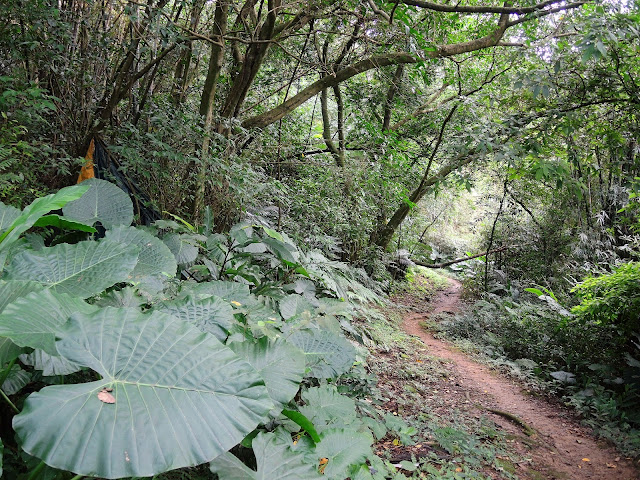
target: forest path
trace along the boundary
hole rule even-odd
[[[513,445],[520,455],[531,460],[530,465],[522,465],[517,473],[520,478],[543,479],[594,479],[631,480],[640,478],[636,469],[614,449],[596,441],[576,420],[572,414],[563,408],[528,394],[521,386],[481,364],[472,360],[452,345],[434,337],[422,327],[421,323],[436,314],[454,314],[462,309],[461,294],[463,285],[452,279],[448,288],[439,292],[424,308],[429,311],[418,313],[409,313],[404,316],[403,328],[407,333],[419,337],[432,355],[447,363],[457,390],[450,393],[452,409],[468,410],[470,406],[475,406],[480,414],[487,415],[513,437]],[[516,417],[535,431],[531,436],[524,435],[524,426],[508,419],[505,413]]]

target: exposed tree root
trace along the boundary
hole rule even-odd
[[[508,412],[490,408],[487,407],[486,410],[490,412],[503,417],[516,424],[522,428],[527,436],[531,436],[535,434],[536,430],[530,426],[521,419],[515,415]]]

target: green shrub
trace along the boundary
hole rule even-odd
[[[629,338],[632,332],[640,330],[640,262],[629,262],[614,269],[613,273],[596,277],[589,277],[582,282],[576,285],[572,291],[581,299],[581,304],[573,308],[573,312],[583,322],[589,321],[599,324],[611,324],[620,328],[625,338]]]

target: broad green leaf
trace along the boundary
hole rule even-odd
[[[169,248],[159,239],[141,229],[130,226],[118,226],[106,232],[105,239],[126,245],[134,245],[140,248],[137,262],[133,270],[129,275],[129,282],[143,282],[150,277],[159,277],[163,279],[175,276],[177,268],[176,259]]]
[[[82,185],[88,187],[86,193],[76,200],[69,203],[63,207],[64,217],[91,225],[100,222],[106,229],[116,225],[130,225],[133,220],[133,204],[128,194],[114,184],[104,180],[94,178],[83,181]]]
[[[225,281],[213,281],[201,283],[183,283],[180,293],[180,296],[194,295],[203,298],[210,296],[217,296],[236,306],[240,306],[257,303],[255,297],[251,294],[248,286],[237,282]]]
[[[350,466],[365,463],[368,456],[372,455],[371,446],[373,442],[373,437],[368,433],[355,432],[355,430],[335,429],[331,429],[321,434],[321,441],[316,447],[316,453],[318,458],[327,458],[328,461],[324,470],[324,474],[325,478],[330,479],[342,480],[348,476],[348,471]]]
[[[306,311],[313,312],[314,307],[307,299],[300,295],[291,294],[280,300],[279,307],[282,317],[287,320],[296,316]]]
[[[21,281],[5,282],[0,281],[0,312],[1,314],[6,306],[19,298],[27,295],[32,292],[42,290],[43,286],[37,283]],[[23,348],[16,345],[8,338],[2,337],[0,340],[0,365],[3,365],[19,356],[23,352]]]
[[[355,360],[356,353],[355,349],[348,340],[339,334],[325,330],[309,329],[295,331],[289,338],[289,341],[306,353],[306,359],[307,367],[310,368],[310,376],[318,378],[334,378],[347,371],[351,368]]]
[[[237,250],[245,253],[258,254],[265,253],[267,249],[265,244],[257,241],[253,243],[250,243],[244,247]]]
[[[67,321],[71,314],[76,312],[89,313],[95,312],[98,308],[86,303],[81,299],[64,294],[56,293],[50,290],[36,291],[18,299],[6,307],[0,317],[0,336],[9,338],[16,344],[20,346],[43,350],[51,355],[58,355],[55,345],[55,338],[62,325]]]
[[[366,464],[362,464],[350,467],[349,472],[349,478],[352,480],[374,480],[374,476],[371,474],[371,470],[376,472],[379,471],[372,466],[371,468]],[[380,462],[384,465],[381,459]],[[370,461],[371,457],[368,458]],[[380,478],[385,478],[383,477],[377,477]]]
[[[275,239],[281,242],[285,241],[284,240],[281,234],[274,230],[266,227],[263,227],[263,231],[270,237]]]
[[[35,222],[33,226],[42,227],[53,226],[61,229],[72,230],[95,233],[96,229],[89,225],[62,217],[56,214],[50,214],[42,217]]]
[[[126,287],[120,290],[112,290],[93,304],[102,307],[110,306],[115,307],[126,307],[137,308],[143,305],[145,301],[134,288]]]
[[[76,185],[64,188],[55,193],[35,200],[28,206],[24,208],[18,217],[15,217],[11,224],[5,227],[5,220],[1,220],[4,231],[0,236],[0,251],[6,250],[7,247],[18,239],[20,235],[33,226],[38,219],[49,212],[63,207],[69,202],[78,198],[86,192],[89,187],[82,185]],[[15,212],[12,210],[5,214],[3,209],[2,217],[8,215],[7,219],[13,217]]]
[[[325,385],[320,387],[312,387],[302,393],[302,398],[306,405],[298,407],[299,411],[309,419],[313,424],[317,431],[321,433],[330,428],[341,428],[351,426],[359,426],[361,422],[358,421],[355,407],[355,403],[352,398],[339,394],[334,386]]]
[[[8,362],[17,358],[24,350],[23,348],[18,346],[13,343],[10,339],[4,337],[0,339],[0,365],[4,365]]]
[[[165,244],[175,257],[175,261],[180,265],[190,264],[196,260],[198,253],[198,247],[186,239],[182,235],[176,234],[169,234],[162,239]]]
[[[24,354],[20,356],[20,360],[26,365],[31,365],[34,369],[42,371],[42,376],[68,375],[80,371],[83,367],[75,363],[71,362],[65,358],[58,355],[51,355],[40,349],[36,349],[31,354]]]
[[[282,409],[297,393],[304,376],[305,368],[305,360],[304,353],[294,346],[283,339],[270,340],[266,337],[262,337],[256,342],[247,341],[240,343],[234,342],[229,345],[232,350],[242,358],[248,361],[258,372],[262,376],[271,398],[278,409]]]
[[[290,266],[297,265],[299,258],[299,252],[294,246],[269,237],[270,238],[264,238],[262,242],[266,245],[269,250],[275,255]]]
[[[215,475],[216,473],[219,480],[254,480],[258,478],[258,473],[252,470],[236,457],[232,453],[226,452],[214,459],[210,464],[210,469]]]
[[[317,443],[321,440],[313,424],[306,416],[299,412],[292,410],[284,409],[281,414],[288,418],[294,422],[298,425],[310,436],[314,443]]]
[[[6,205],[0,201],[0,233],[2,233],[9,229],[13,222],[19,217],[21,213],[20,209],[14,207],[10,205]]]
[[[27,281],[14,281],[4,282],[0,281],[0,313],[2,313],[5,307],[18,298],[27,295],[32,292],[43,290],[44,287],[39,283]]]
[[[213,337],[182,321],[159,312],[145,314],[133,309],[105,307],[93,315],[74,314],[63,328],[56,344],[58,352],[69,360],[95,370],[103,379],[86,384],[49,386],[27,397],[22,413],[14,417],[13,425],[25,451],[45,461],[48,465],[82,475],[111,478],[151,476],[169,470],[208,462],[238,443],[255,428],[273,406],[262,380],[253,368]],[[105,403],[97,397],[104,388],[111,388],[115,403]]]
[[[569,384],[573,384],[576,383],[575,374],[569,372],[563,371],[556,371],[550,373],[550,376],[559,381],[565,383]]]
[[[278,442],[275,433],[259,433],[253,441],[252,445],[257,464],[257,472],[250,469],[230,453],[226,453],[213,460],[210,464],[211,471],[219,476],[220,480],[308,480],[325,478],[319,474],[315,465],[305,462],[304,454],[294,451],[285,444]]]
[[[126,281],[130,272],[135,266],[138,254],[138,247],[128,246],[106,240],[98,242],[87,241],[72,245],[62,244],[35,252],[23,252],[15,257],[7,267],[5,273],[5,278],[11,280],[31,280],[50,288],[56,292],[84,298],[97,294],[116,283]]]
[[[532,288],[525,288],[524,290],[530,293],[532,293],[539,297],[544,295],[544,291],[543,293],[540,289],[531,287]]]
[[[213,335],[220,340],[223,341],[227,338],[229,330],[234,320],[232,307],[226,302],[218,297],[213,296],[202,299],[192,296],[188,296],[187,298],[161,304],[155,307],[155,310],[163,312],[192,324],[202,331]]]
[[[11,369],[7,377],[3,383],[1,387],[5,394],[9,395],[13,395],[17,393],[25,386],[31,381],[32,375],[28,372],[22,369],[20,365],[14,364]]]
[[[297,279],[293,285],[295,292],[302,295],[306,298],[311,301],[315,301],[316,290],[316,286],[314,282],[310,280],[306,279]]]

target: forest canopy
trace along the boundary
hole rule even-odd
[[[259,205],[278,209],[278,224],[304,215],[302,201],[295,198],[307,180],[317,185],[324,174],[332,190],[311,192],[315,201],[329,197],[339,224],[324,233],[335,237],[352,261],[367,255],[368,243],[385,248],[414,205],[447,181],[464,182],[467,174],[495,160],[516,171],[539,169],[546,176],[559,170],[568,153],[556,157],[561,165],[544,165],[537,159],[576,147],[575,122],[583,119],[607,114],[621,116],[638,102],[634,73],[636,28],[633,4],[556,1],[453,5],[419,1],[387,3],[370,0],[359,2],[173,2],[162,0],[146,2],[3,2],[0,47],[3,76],[3,171],[8,183],[2,194],[6,200],[26,200],[22,179],[44,190],[71,183],[76,157],[83,157],[93,136],[102,136],[124,160],[126,166],[142,183],[160,209],[200,219],[204,205],[211,205],[219,228],[227,228],[247,210]],[[588,128],[584,121],[576,130]]]

